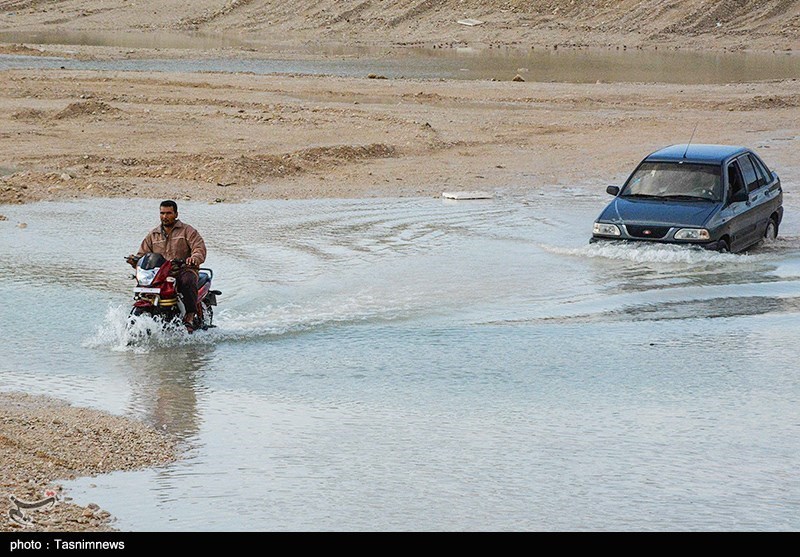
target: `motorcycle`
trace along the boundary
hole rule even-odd
[[[176,259],[168,260],[160,254],[146,253],[137,260],[135,274],[131,277],[136,279],[136,285],[133,290],[134,300],[130,314],[132,318],[142,315],[147,315],[166,324],[181,324],[186,313],[182,295],[178,292],[176,275],[185,264],[184,260]],[[206,330],[213,327],[213,307],[217,305],[217,296],[223,294],[218,290],[212,290],[213,271],[208,268],[199,268],[198,291],[195,317],[192,323],[188,324],[189,330]],[[132,262],[131,256],[127,256],[125,261]]]

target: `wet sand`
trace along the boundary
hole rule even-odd
[[[796,80],[720,85],[538,83],[528,75],[526,81],[460,81],[381,79],[379,75],[345,78],[327,76],[43,70],[11,70],[0,80],[0,121],[4,148],[0,164],[0,205],[97,196],[163,198],[228,203],[267,198],[438,196],[444,191],[467,190],[526,192],[580,185],[598,188],[620,183],[644,155],[668,144],[686,142],[693,132],[696,143],[732,143],[754,147],[781,176],[789,196],[799,179],[800,94]],[[449,48],[465,44],[563,47],[604,46],[787,50],[798,47],[800,2],[758,2],[757,17],[741,18],[723,6],[704,8],[701,2],[681,2],[678,10],[636,19],[636,10],[648,11],[648,2],[593,2],[589,16],[568,2],[548,2],[550,11],[527,12],[520,2],[441,2],[425,2],[386,11],[369,2],[319,2],[294,4],[294,15],[268,2],[145,2],[154,14],[116,2],[69,1],[60,3],[60,20],[34,2],[15,2],[0,15],[1,29],[144,30],[274,33],[286,39],[285,45],[257,46],[238,53],[244,58],[278,50],[298,52],[319,39],[374,45],[424,44]],[[3,393],[0,397],[1,531],[24,528],[8,519],[9,494],[28,501],[42,500],[49,489],[58,494],[57,479],[165,463],[175,458],[174,447],[158,433],[142,424],[43,398]],[[29,513],[36,523],[25,530],[95,531],[114,528],[109,516],[101,508],[72,505],[63,493],[55,508]],[[205,56],[209,52],[126,50],[102,47],[6,44],[0,47],[2,54],[65,54],[87,58]],[[453,22],[467,16],[486,23],[472,27]],[[0,228],[23,225],[0,216]]]

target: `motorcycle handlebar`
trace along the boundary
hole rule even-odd
[[[176,258],[171,260],[172,265],[177,268],[185,267],[186,263],[185,259]],[[127,263],[135,266],[139,259],[133,255],[128,255],[123,258]]]
[[[197,264],[195,263],[194,263],[190,265],[188,264],[186,259],[172,259],[171,262],[173,266],[179,269],[184,268],[182,267],[188,266],[196,269],[199,268]]]

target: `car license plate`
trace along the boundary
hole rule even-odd
[[[153,294],[160,294],[160,289],[158,288],[138,287],[133,288],[134,293]]]

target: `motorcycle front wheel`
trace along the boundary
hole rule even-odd
[[[213,322],[213,306],[209,304],[206,300],[201,301],[202,309],[202,319],[201,328],[205,330],[209,328],[214,327]]]
[[[128,323],[129,327],[135,323],[137,317],[145,315],[150,317],[155,320],[161,322],[164,327],[165,327],[173,323],[180,323],[180,316],[176,309],[170,308],[163,309],[151,306],[134,306],[130,311]],[[148,335],[151,333],[148,329]]]

